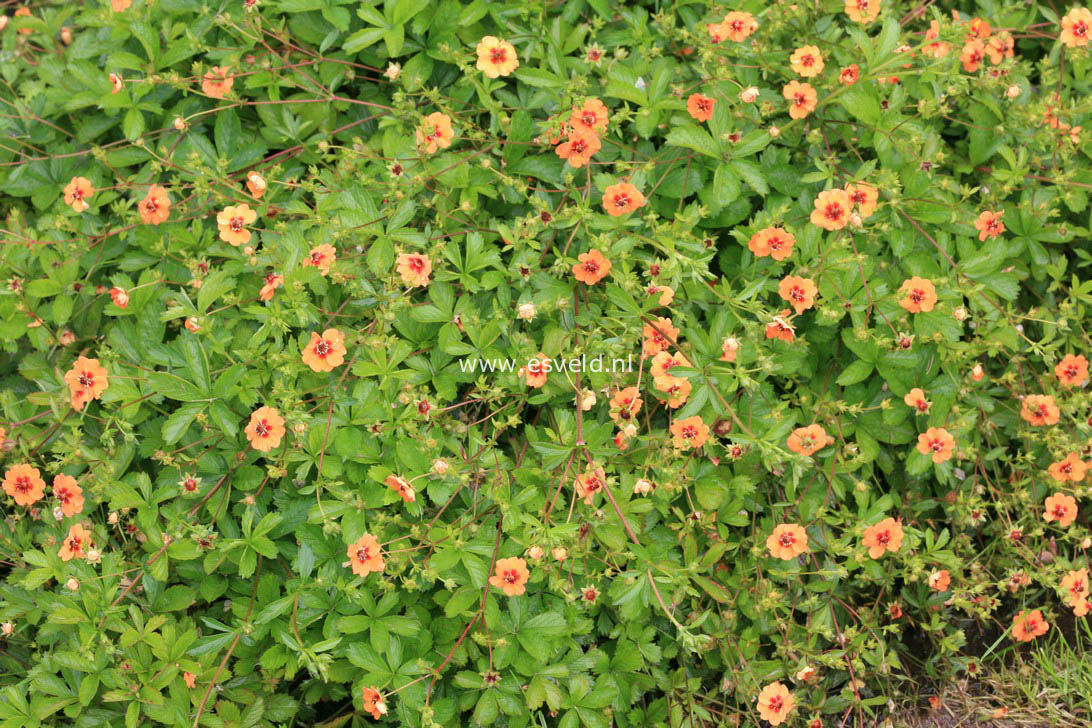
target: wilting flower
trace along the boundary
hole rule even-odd
[[[1054,370],[1059,383],[1066,387],[1081,386],[1087,381],[1089,368],[1088,361],[1083,355],[1077,355],[1067,354],[1056,366]]]
[[[487,77],[495,79],[500,76],[508,76],[520,65],[515,48],[509,43],[492,36],[484,36],[476,47],[477,59],[477,69],[482,71]]]
[[[841,69],[839,76],[839,82],[844,85],[853,85],[859,80],[860,76],[859,66],[856,64],[851,64],[851,65]]]
[[[1076,518],[1078,511],[1076,501],[1073,497],[1060,493],[1056,493],[1046,498],[1044,505],[1043,519],[1048,522],[1057,521],[1057,525],[1064,528],[1070,526]]]
[[[836,189],[821,191],[814,202],[814,208],[810,216],[810,222],[828,231],[840,230],[847,225],[852,203],[849,196],[844,190]]]
[[[228,206],[216,215],[220,239],[236,247],[249,242],[251,238],[251,232],[245,227],[257,221],[257,213],[245,203],[237,206]]]
[[[697,449],[702,447],[708,438],[709,434],[709,429],[700,416],[696,415],[676,421],[669,428],[673,437],[672,444],[677,449]]]
[[[429,277],[432,271],[432,264],[429,256],[415,253],[402,253],[397,258],[396,269],[405,284],[412,287],[421,286],[427,286],[429,282]]]
[[[778,261],[784,260],[791,255],[795,242],[795,238],[793,234],[779,227],[769,227],[756,232],[751,238],[748,244],[749,250],[757,257],[769,256]]]
[[[307,257],[302,261],[301,265],[316,267],[323,276],[328,275],[330,270],[336,259],[336,249],[331,244],[321,244],[312,248]]]
[[[801,119],[807,117],[817,106],[817,94],[815,90],[810,84],[791,80],[783,89],[783,97],[790,101],[789,114],[792,119]]]
[[[271,273],[265,276],[265,282],[262,287],[259,294],[260,299],[264,301],[270,301],[274,296],[275,290],[283,285],[284,281],[283,276]]]
[[[247,173],[246,181],[246,185],[249,192],[254,198],[261,198],[267,189],[267,184],[265,180],[260,174],[255,171],[251,171]]]
[[[97,359],[80,356],[65,375],[65,381],[69,388],[72,407],[77,411],[81,411],[85,404],[91,400],[100,398],[109,386],[108,373],[101,365]]]
[[[353,573],[363,577],[373,572],[382,572],[386,566],[382,556],[380,544],[374,536],[364,533],[359,539],[348,546],[347,553]]]
[[[583,499],[586,505],[593,505],[593,501],[594,495],[604,489],[605,473],[601,467],[591,468],[590,466],[585,472],[575,478],[574,487],[577,497]]]
[[[901,547],[903,540],[903,530],[900,522],[889,517],[875,525],[865,529],[862,541],[862,545],[868,549],[870,558],[878,559],[886,552],[896,553]]]
[[[793,710],[795,706],[794,698],[786,686],[779,682],[775,682],[765,686],[759,694],[757,701],[759,716],[773,726],[777,726],[786,721],[788,716]]]
[[[90,547],[92,534],[89,531],[78,524],[72,525],[59,550],[58,555],[62,561],[69,561],[74,558],[81,559],[86,557],[85,547]]]
[[[1013,620],[1012,633],[1015,639],[1022,642],[1028,642],[1047,632],[1050,624],[1044,619],[1040,610],[1033,610],[1029,612],[1025,610],[1016,615]]]
[[[110,289],[109,294],[113,303],[119,308],[127,308],[130,298],[128,293],[125,289],[118,287],[114,287]]]
[[[1032,426],[1054,425],[1059,421],[1060,413],[1059,409],[1055,404],[1053,396],[1049,395],[1027,395],[1022,402],[1021,417]]]
[[[528,302],[526,303],[519,304],[517,311],[518,318],[529,321],[534,319],[537,313],[534,303]]]
[[[774,528],[772,534],[766,539],[766,544],[771,556],[784,560],[789,560],[809,551],[807,534],[802,526],[795,524],[780,524]]]
[[[230,67],[224,66],[213,66],[204,76],[202,82],[202,90],[204,94],[213,98],[222,99],[230,92],[234,82],[234,78],[229,75],[230,71]]]
[[[161,186],[152,184],[146,195],[139,205],[139,211],[142,222],[146,224],[158,225],[166,221],[170,215],[171,204],[167,189]]]
[[[789,319],[790,309],[784,309],[777,314],[766,326],[765,331],[765,338],[770,339],[776,339],[791,343],[795,341],[795,328]]]
[[[386,485],[397,493],[402,498],[404,502],[414,502],[416,499],[416,494],[409,482],[399,476],[391,474],[384,481]]]
[[[434,112],[425,117],[422,124],[416,131],[416,140],[418,145],[422,147],[426,153],[431,154],[442,148],[448,148],[452,143],[454,136],[451,119],[445,114],[438,112]]]
[[[950,573],[946,570],[935,570],[928,576],[928,584],[930,588],[938,592],[943,592],[947,591],[950,585]]]
[[[245,433],[253,448],[261,452],[268,452],[279,445],[285,433],[284,420],[276,409],[264,405],[253,412],[249,423],[245,429]]]
[[[59,474],[54,477],[53,486],[53,494],[60,505],[61,511],[66,518],[79,514],[83,509],[85,501],[82,489],[77,483],[76,478],[63,474]]]
[[[302,356],[303,362],[316,372],[328,372],[344,362],[346,351],[343,336],[339,330],[332,328],[325,330],[320,337],[317,332],[312,332],[310,342],[304,349]]]
[[[918,436],[917,451],[923,454],[930,455],[934,464],[939,464],[948,460],[952,457],[954,449],[954,437],[944,428],[931,427],[925,432]]]
[[[633,211],[644,205],[646,200],[639,190],[629,183],[624,182],[609,186],[604,190],[603,203],[604,209],[612,216],[620,216]]]
[[[728,362],[733,362],[736,360],[740,347],[740,342],[734,337],[726,337],[722,343],[722,352],[720,360]]]
[[[759,88],[752,86],[741,89],[738,98],[744,103],[752,103],[759,97]]]
[[[111,84],[112,90],[112,94],[117,94],[123,89],[124,83],[123,79],[118,75],[114,73],[108,73],[108,79]]]
[[[712,98],[698,93],[695,93],[689,96],[687,103],[687,109],[689,114],[696,120],[700,122],[705,122],[712,118],[716,101]]]
[[[187,671],[183,672],[183,678],[185,683],[187,687],[193,689],[196,685],[196,675]]]
[[[523,558],[514,557],[514,558],[497,559],[495,567],[495,574],[489,578],[489,582],[492,586],[501,589],[506,596],[517,596],[525,593],[525,585],[529,578],[529,572]]]
[[[71,179],[64,189],[64,200],[66,204],[70,205],[75,212],[81,213],[89,208],[89,204],[86,200],[94,194],[95,190],[91,182],[87,178],[76,176]]]
[[[27,464],[18,464],[11,467],[6,471],[3,483],[3,489],[5,493],[14,499],[17,505],[28,506],[33,504],[42,499],[45,491],[45,482],[41,477],[39,470]]]
[[[593,249],[590,252],[578,254],[578,263],[572,267],[574,277],[579,281],[589,285],[594,285],[607,276],[611,270],[612,264],[600,251]]]
[[[388,712],[388,708],[384,698],[377,688],[373,687],[363,687],[363,706],[365,711],[371,714],[374,720],[378,720]]]

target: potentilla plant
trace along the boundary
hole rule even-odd
[[[2,18],[0,326],[0,470],[5,498],[0,626],[0,719],[8,726],[548,725],[552,726],[873,725],[936,692],[933,685],[982,674],[1046,641],[1068,639],[1089,612],[1087,474],[1092,462],[1092,398],[1088,395],[1089,221],[1090,10],[1036,2],[938,4],[873,0],[715,4],[254,0],[211,7],[188,0],[21,6]]]

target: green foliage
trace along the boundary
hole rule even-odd
[[[371,724],[364,688],[382,692],[390,725],[758,726],[760,690],[777,681],[793,692],[792,723],[868,724],[922,680],[949,680],[977,659],[1005,659],[1014,614],[1038,608],[1059,633],[1072,624],[1063,575],[1088,566],[1087,482],[1048,475],[1051,463],[1090,458],[1092,401],[1084,383],[1055,376],[1062,356],[1088,353],[1090,230],[1090,53],[1058,41],[1060,17],[1052,2],[957,2],[956,16],[915,2],[886,2],[873,22],[853,23],[842,0],[714,6],[704,3],[273,0],[210,6],[187,0],[35,6],[0,30],[0,178],[5,218],[0,234],[0,467],[7,476],[0,593],[0,726],[353,726]],[[610,113],[588,165],[560,156],[571,115],[598,99]],[[818,195],[856,184],[878,191],[877,205],[829,229],[816,223]],[[520,65],[491,78],[474,50],[489,35],[511,43]],[[866,528],[896,517],[905,541],[879,559],[868,556]],[[784,523],[805,529],[809,551],[782,561],[766,541]],[[275,408],[287,431],[263,452],[252,445],[259,407]],[[727,10],[754,12],[759,28],[744,40],[714,39]],[[75,402],[81,356],[100,362],[109,386]],[[14,466],[39,468],[45,497],[16,504]],[[1020,411],[1027,395],[1052,395],[1058,423],[1036,427]],[[756,255],[756,238],[774,226],[795,237],[790,256]],[[795,79],[817,90],[815,108],[794,119],[782,88]],[[1056,492],[1077,497],[1074,524],[1044,521],[1044,499]],[[382,544],[383,570],[358,574],[354,553],[365,534]],[[87,502],[67,515],[52,488],[59,473],[75,477]],[[345,356],[323,372],[306,353],[339,331]],[[805,43],[820,49],[825,70],[802,78],[788,56]],[[498,560],[526,559],[525,592],[508,596]],[[912,313],[903,282],[927,278],[938,300]],[[154,224],[143,202],[155,184],[167,189],[170,215]],[[933,427],[953,436],[950,459],[918,445]],[[814,304],[793,311],[788,275],[814,286]],[[601,280],[574,274],[593,250],[611,264]],[[91,532],[77,559],[61,560],[75,525]],[[84,211],[64,198],[75,177],[91,183]],[[716,101],[707,121],[687,110],[694,92]],[[961,57],[977,32],[985,56],[973,71]],[[979,234],[981,213],[998,211],[1004,231]],[[814,453],[801,451],[801,427],[822,426]],[[660,378],[659,347],[687,358]],[[643,402],[631,418],[618,414],[630,386]],[[708,427],[705,445],[688,449],[682,430]],[[529,369],[540,353],[551,361],[542,387]],[[617,190],[645,202],[618,216]],[[243,204],[257,216],[231,230]],[[927,412],[903,403],[922,389]],[[418,281],[407,255],[428,261]],[[943,570],[951,587],[929,587]]]

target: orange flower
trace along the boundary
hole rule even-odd
[[[1088,374],[1089,370],[1088,361],[1083,355],[1077,355],[1067,354],[1056,366],[1054,371],[1060,383],[1064,386],[1069,387],[1082,385],[1088,378]]]
[[[377,688],[371,687],[364,687],[363,692],[364,710],[372,715],[374,720],[380,720],[382,716],[387,714],[388,708],[384,698]]]
[[[748,12],[735,11],[727,13],[720,26],[725,37],[734,42],[741,42],[753,33],[758,28],[758,24],[754,16]]]
[[[642,352],[642,357],[651,357],[674,346],[678,338],[679,329],[673,327],[671,318],[659,317],[654,323],[646,323],[643,328],[644,338]]]
[[[28,6],[20,6],[14,13],[14,17],[30,17],[32,14]],[[17,31],[21,35],[29,35],[33,32],[31,28],[22,28]]]
[[[1085,601],[1089,595],[1088,568],[1070,571],[1062,578],[1060,587],[1066,592],[1066,599],[1070,606],[1076,606],[1081,602]]]
[[[857,209],[862,218],[868,218],[873,214],[877,206],[878,200],[878,190],[873,186],[864,182],[857,182],[859,183],[847,185],[845,189],[849,197],[851,202]]]
[[[15,499],[17,505],[28,506],[38,501],[43,497],[45,490],[45,482],[41,477],[39,470],[27,464],[18,464],[13,466],[6,471],[3,486],[4,492]]]
[[[261,199],[267,189],[267,184],[263,177],[255,171],[251,171],[247,173],[246,181],[246,185],[249,192],[253,197]]]
[[[787,445],[791,451],[806,456],[810,456],[832,442],[822,426],[818,424],[813,424],[805,427],[796,428],[788,438]]]
[[[494,79],[500,76],[508,76],[520,65],[515,48],[509,43],[492,36],[484,36],[476,47],[477,59],[476,67],[488,77]]]
[[[1088,466],[1082,461],[1076,452],[1072,452],[1064,459],[1054,463],[1048,467],[1049,474],[1056,480],[1060,482],[1072,481],[1075,482],[1081,482],[1084,478],[1086,474]]]
[[[870,558],[877,559],[883,556],[885,552],[895,553],[901,548],[903,540],[903,530],[900,522],[889,517],[875,525],[865,529],[862,541],[862,545],[868,549]]]
[[[984,241],[988,238],[996,237],[1006,231],[1004,224],[1000,221],[1005,211],[1001,210],[996,212],[990,211],[984,211],[980,214],[975,222],[975,227],[979,232],[979,240]]]
[[[769,256],[778,261],[784,260],[791,255],[795,242],[794,235],[779,227],[768,227],[755,233],[751,238],[748,244],[750,251],[757,257]]]
[[[302,261],[301,265],[306,267],[311,266],[318,268],[319,272],[324,276],[328,275],[330,270],[336,259],[336,249],[331,244],[321,244],[312,248],[307,258]]]
[[[947,43],[938,41],[927,45],[923,48],[922,53],[927,56],[939,59],[947,55],[950,51],[950,47]],[[926,32],[924,36],[926,40],[933,40],[939,37],[939,22],[933,19],[930,23],[930,27]]]
[[[650,373],[655,377],[670,376],[670,370],[676,367],[691,367],[692,365],[685,356],[680,353],[671,354],[666,351],[662,351],[653,356],[650,368]]]
[[[380,545],[376,538],[366,532],[359,539],[348,546],[346,554],[349,559],[352,571],[359,576],[365,576],[373,572],[382,572],[385,567]]]
[[[415,253],[404,253],[399,255],[396,265],[396,269],[405,284],[412,287],[419,286],[427,286],[429,282],[429,277],[432,271],[432,265],[429,256]]]
[[[732,362],[736,360],[740,347],[740,342],[734,337],[726,337],[722,343],[722,353],[720,359],[721,361]]]
[[[550,368],[550,359],[544,353],[540,352],[529,361],[527,367],[521,368],[518,373],[520,377],[525,379],[527,386],[534,388],[541,388],[547,383],[548,375]]]
[[[934,464],[940,464],[950,459],[953,454],[955,441],[952,435],[944,428],[931,427],[924,433],[919,435],[917,447],[917,451],[922,454],[930,455]]]
[[[672,409],[676,409],[684,404],[687,400],[692,390],[692,384],[686,379],[673,377],[669,376],[653,376],[654,384],[656,389],[668,395],[666,402],[667,406]]]
[[[943,592],[947,591],[950,585],[950,576],[948,570],[934,570],[928,578],[928,583],[930,588],[938,592]]]
[[[1000,64],[1004,58],[1014,58],[1014,40],[1010,33],[1003,31],[990,38],[986,45],[986,51],[991,63],[996,64]]]
[[[1089,38],[1092,33],[1092,13],[1088,8],[1072,8],[1061,20],[1061,31],[1059,39],[1064,45],[1071,48],[1086,46],[1089,42]]]
[[[610,400],[610,417],[616,423],[629,422],[640,412],[643,403],[636,386],[617,390]]]
[[[1034,610],[1030,612],[1025,610],[1016,615],[1013,620],[1012,633],[1015,639],[1022,642],[1028,642],[1047,632],[1049,628],[1049,623],[1044,620],[1040,610]]]
[[[346,350],[341,332],[333,327],[323,331],[321,338],[316,332],[312,332],[310,341],[303,351],[302,359],[314,372],[328,372],[341,365],[344,361]]]
[[[970,73],[974,73],[978,70],[985,55],[985,45],[979,40],[971,40],[966,43],[962,49],[960,56],[961,63],[964,70]]]
[[[821,73],[825,66],[822,56],[818,48],[812,45],[806,45],[795,50],[790,57],[790,64],[793,71],[802,77],[808,78],[816,76]]]
[[[74,558],[81,559],[86,558],[85,547],[90,547],[92,533],[77,523],[71,526],[69,531],[63,542],[58,554],[62,561],[69,561]]]
[[[810,84],[791,81],[783,89],[783,97],[790,101],[789,114],[792,119],[801,119],[807,117],[817,106],[817,94],[815,90]]]
[[[700,416],[695,415],[690,417],[674,422],[670,429],[673,439],[673,446],[677,449],[694,449],[701,448],[708,438],[709,429]]]
[[[839,82],[844,85],[853,85],[859,80],[860,76],[859,66],[856,64],[851,64],[851,65],[841,69],[839,76]]]
[[[599,98],[590,98],[579,108],[573,108],[569,123],[574,131],[582,131],[587,133],[596,134],[607,129],[609,122],[609,111]]]
[[[70,205],[75,212],[81,213],[90,207],[86,200],[94,194],[95,190],[91,182],[87,178],[76,176],[71,179],[64,189],[64,200],[66,204]]]
[[[970,21],[967,39],[976,38],[984,39],[990,37],[992,31],[988,21],[978,17],[975,17]]]
[[[779,682],[774,682],[764,687],[758,697],[758,710],[760,717],[774,727],[786,721],[789,714],[795,708],[795,702],[793,696],[785,686]]]
[[[265,282],[260,291],[260,299],[264,301],[272,300],[276,289],[282,286],[284,281],[283,276],[275,274],[268,274],[265,278]]]
[[[525,593],[525,585],[529,578],[529,572],[524,559],[517,557],[498,559],[495,566],[495,574],[488,580],[491,585],[502,590],[506,596],[517,596]]]
[[[158,225],[166,221],[170,215],[171,203],[166,188],[153,184],[149,189],[145,197],[139,204],[139,211],[142,222],[146,224]]]
[[[82,489],[77,483],[76,478],[63,474],[59,474],[54,477],[53,484],[53,494],[59,503],[64,516],[69,517],[79,514],[83,509],[85,501]]]
[[[912,313],[929,312],[933,310],[938,299],[934,284],[930,281],[916,276],[905,280],[898,291],[907,294],[897,302],[904,309]]]
[[[574,487],[577,497],[583,499],[586,505],[593,505],[593,501],[594,495],[604,489],[604,484],[605,474],[603,469],[598,467],[593,469],[589,467],[585,472],[575,478]]]
[[[881,7],[881,0],[845,0],[845,12],[852,21],[863,24],[871,22],[878,17]]]
[[[253,412],[249,423],[245,429],[245,433],[253,448],[261,452],[268,452],[279,445],[285,433],[284,420],[276,409],[264,405]]]
[[[903,400],[906,405],[912,407],[920,414],[925,414],[929,412],[931,404],[926,398],[923,390],[919,388],[913,388],[908,393]]]
[[[214,66],[204,75],[202,83],[202,90],[204,94],[216,99],[222,99],[230,92],[234,82],[234,78],[229,75],[230,67],[226,66]]]
[[[689,96],[687,103],[687,109],[689,114],[696,120],[700,122],[705,122],[712,118],[716,101],[712,98],[698,93],[695,93]]]
[[[771,556],[787,561],[809,551],[807,534],[804,528],[795,524],[780,524],[774,528],[772,533],[767,539],[766,544]]]
[[[1072,497],[1059,492],[1047,497],[1044,504],[1043,519],[1048,522],[1056,521],[1060,527],[1068,527],[1074,522],[1078,511],[1076,500]]]
[[[645,204],[645,198],[638,189],[629,183],[624,182],[609,186],[604,190],[603,204],[606,211],[612,216],[619,216],[629,213]]]
[[[765,337],[768,339],[776,339],[791,343],[795,342],[795,329],[788,317],[790,313],[790,309],[784,309],[777,314],[767,325],[765,331]]]
[[[782,298],[790,303],[798,315],[804,311],[813,307],[818,290],[814,283],[811,279],[788,275],[779,283],[778,293]]]
[[[557,146],[554,151],[560,159],[567,160],[570,166],[574,168],[580,168],[584,166],[590,161],[591,157],[601,149],[601,143],[599,137],[591,132],[574,130],[569,136],[567,141]]]
[[[385,479],[385,484],[390,488],[397,492],[404,502],[415,502],[416,498],[415,492],[410,483],[403,478],[392,474]]]
[[[814,209],[810,216],[810,222],[828,231],[834,231],[844,228],[848,223],[852,205],[851,199],[845,190],[834,189],[820,192],[814,203]]]
[[[646,290],[649,296],[653,296],[659,294],[658,304],[661,306],[669,306],[674,298],[675,292],[673,288],[669,286],[650,285]]]
[[[439,148],[449,148],[454,138],[454,134],[450,117],[440,112],[435,112],[426,116],[421,126],[416,130],[416,141],[418,146],[422,146],[427,154],[435,153]]]
[[[581,253],[578,257],[579,262],[572,267],[574,277],[579,281],[589,285],[594,285],[609,274],[612,264],[600,251],[594,249],[586,253]]]
[[[68,385],[73,409],[81,411],[85,404],[91,400],[100,398],[109,386],[108,373],[100,364],[97,359],[80,356],[65,375],[65,381]]]
[[[1032,426],[1054,425],[1059,421],[1060,413],[1052,395],[1029,395],[1024,398],[1020,416]]]
[[[220,239],[236,247],[249,242],[251,238],[251,232],[245,227],[257,221],[257,213],[244,203],[238,206],[228,206],[216,215]]]
[[[129,295],[125,289],[117,287],[110,288],[109,294],[113,303],[120,308],[127,308],[129,301]]]
[[[187,671],[183,673],[183,678],[185,683],[188,688],[194,688],[196,684],[196,675]]]

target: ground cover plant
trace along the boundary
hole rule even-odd
[[[1092,401],[1088,393],[1090,218],[1090,10],[1059,2],[704,2],[336,0],[117,0],[8,6],[0,24],[0,457],[4,518],[0,531],[0,726],[586,726],[895,725],[902,705],[940,711],[949,686],[1026,672],[1081,683],[1053,654],[1082,655],[1087,614]],[[1003,719],[1019,689],[976,696],[972,718]],[[1077,725],[1089,712],[1070,706],[1047,714]]]

